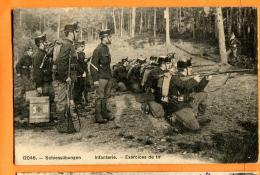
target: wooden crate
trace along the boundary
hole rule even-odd
[[[30,101],[30,98],[33,97],[37,97],[38,96],[38,92],[36,90],[32,90],[30,91],[26,91],[25,97],[26,101]]]
[[[49,97],[43,96],[45,97],[30,97],[30,112],[29,123],[34,123],[49,122],[50,120],[50,108]]]

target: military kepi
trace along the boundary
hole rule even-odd
[[[46,34],[42,34],[34,38],[35,42],[36,46],[37,45],[41,42],[47,41],[46,40]]]
[[[73,32],[79,29],[78,22],[71,24],[69,24],[65,25],[64,30],[64,32]]]
[[[106,37],[107,36],[111,35],[111,30],[109,29],[103,29],[105,30],[101,30],[99,33],[99,37],[102,38]]]

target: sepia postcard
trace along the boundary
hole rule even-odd
[[[257,7],[171,7],[77,8],[13,8],[12,17],[13,68],[14,154],[16,165],[112,164],[188,164],[221,163],[256,163],[258,159],[258,38]],[[230,175],[255,174],[253,173],[159,173],[170,175],[216,175],[225,174]],[[44,175],[131,174],[135,175],[147,173],[41,173]],[[18,175],[37,175],[32,173],[18,173]]]

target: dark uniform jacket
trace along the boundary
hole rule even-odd
[[[53,66],[52,60],[50,57],[46,57],[45,59],[46,53],[47,52],[38,48],[34,54],[33,57],[33,64],[34,82],[36,83],[36,87],[40,87],[44,85],[42,84],[45,82],[50,82],[53,80],[52,77],[52,64]],[[40,68],[42,63],[43,62],[43,66],[44,67]],[[44,63],[43,60],[43,58],[44,59]]]
[[[86,62],[84,61],[85,59],[85,53],[83,52],[78,52],[77,55],[78,53],[77,62],[77,77],[81,77],[84,72],[86,72],[87,75],[88,73],[88,68]]]
[[[208,83],[208,81],[205,76],[200,82],[197,82],[195,79],[186,77],[182,77],[182,75],[176,74],[171,77],[169,91],[169,100],[172,105],[171,108],[172,111],[177,110],[186,107],[191,107],[191,106],[190,102],[193,100],[190,96],[191,93],[196,92],[201,92],[205,88]]]
[[[60,81],[65,82],[68,77],[69,76],[72,78],[72,74],[77,70],[77,57],[75,49],[72,41],[68,39],[63,39],[62,42],[62,46],[61,46],[59,55],[57,59],[54,64],[55,64],[57,68],[57,72],[55,76],[56,80]],[[71,74],[68,76],[69,69],[69,59],[71,60],[70,65]]]
[[[146,101],[154,100],[158,102],[162,101],[161,100],[161,87],[158,86],[158,82],[161,76],[162,77],[164,73],[164,72],[160,67],[156,66],[155,65],[149,74],[147,80],[145,84],[146,92]],[[153,94],[152,92],[153,89]]]
[[[92,79],[93,77],[93,81],[97,81],[100,79],[108,79],[112,78],[111,70],[110,65],[111,61],[111,57],[108,46],[105,46],[107,45],[100,43],[102,44],[99,44],[95,50],[94,49],[93,56],[91,62],[90,68]]]
[[[24,54],[21,58],[16,65],[16,72],[19,74],[27,76],[29,79],[30,77],[30,69],[32,65],[32,59],[28,54]]]
[[[117,80],[115,81],[119,82],[127,83],[127,72],[126,67],[122,64],[124,63],[120,62],[119,63],[115,65],[113,71],[114,69],[113,73],[113,77]]]

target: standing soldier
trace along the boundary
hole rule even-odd
[[[85,48],[85,41],[78,41],[75,45],[76,50],[77,54],[77,62],[78,66],[77,73],[77,79],[74,85],[74,101],[76,106],[79,107],[83,107],[81,101],[82,103],[82,96],[84,92],[85,103],[86,101],[87,103],[87,96],[86,94],[88,93],[86,88],[87,84],[88,73],[87,60],[85,56],[85,53],[83,52]]]
[[[37,47],[37,48],[33,56],[33,68],[34,80],[38,94],[45,96],[49,96],[50,104],[50,108],[51,114],[50,119],[52,122],[55,118],[54,117],[55,110],[54,103],[54,99],[55,95],[54,94],[54,90],[52,84],[53,79],[52,78],[52,69],[53,63],[51,57],[47,54],[46,50],[46,46],[47,42],[46,34],[38,36],[35,39],[35,43]]]
[[[58,120],[58,131],[62,133],[72,133],[76,131],[71,120],[69,120],[70,116],[66,113],[68,109],[67,107],[71,105],[69,109],[70,114],[74,116],[76,115],[75,111],[75,107],[73,99],[72,100],[71,95],[73,84],[76,78],[76,74],[75,76],[77,65],[77,56],[74,45],[73,45],[77,38],[79,30],[78,23],[73,24],[65,25],[64,29],[65,37],[62,41],[59,54],[57,58],[54,62],[55,74],[55,80],[53,83],[55,94],[56,107]],[[66,100],[69,99],[69,102]]]
[[[107,99],[108,97],[109,99],[112,86],[112,76],[110,66],[111,60],[111,56],[110,54],[108,45],[111,44],[110,31],[111,30],[108,29],[100,31],[99,36],[101,40],[101,42],[94,51],[93,53],[93,57],[91,61],[90,66],[91,75],[93,79],[96,90],[97,97],[96,101],[95,114],[95,122],[98,123],[105,123],[109,120],[113,120],[115,118],[110,115],[108,110],[107,109]]]
[[[32,61],[33,48],[32,47],[28,47],[26,51],[19,61],[18,62],[16,66],[16,70],[18,78],[19,77],[21,77],[22,82],[22,87],[21,94],[19,94],[23,97],[24,96],[26,91],[27,91],[31,88],[30,86],[31,82],[30,81],[31,77]]]

